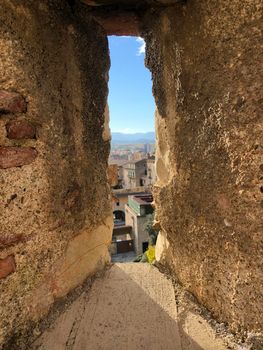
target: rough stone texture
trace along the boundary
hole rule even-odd
[[[157,162],[158,183],[155,188],[157,219],[161,226],[163,251],[157,252],[170,266],[183,284],[221,320],[228,323],[233,330],[262,330],[263,281],[262,268],[263,149],[262,140],[262,95],[261,44],[262,4],[261,0],[229,1],[194,0],[179,3],[172,8],[150,9],[145,16],[143,29],[147,43],[147,64],[153,74],[153,89],[157,105],[157,129],[158,139]],[[32,163],[20,168],[0,169],[1,195],[1,244],[0,259],[13,255],[16,262],[16,272],[0,281],[1,308],[0,313],[0,347],[22,350],[22,345],[17,338],[31,322],[44,315],[56,297],[62,296],[108,262],[107,246],[112,226],[112,222],[106,173],[109,144],[108,115],[106,103],[109,64],[105,31],[89,17],[91,12],[60,1],[2,0],[0,6],[0,91],[10,91],[16,91],[27,100],[27,109],[3,107],[0,122],[0,141],[3,148],[36,149],[38,156]],[[5,124],[15,111],[27,113],[23,117],[38,126],[38,140],[12,140],[7,138]],[[133,2],[120,2],[122,10]],[[107,3],[99,0],[94,5]]]
[[[157,122],[158,144],[157,174],[159,179],[155,188],[155,199],[157,210],[157,218],[172,250],[172,262],[170,266],[181,283],[198,298],[200,302],[208,307],[218,319],[224,321],[234,330],[263,331],[263,280],[262,257],[263,253],[262,220],[263,197],[262,192],[263,137],[262,102],[262,1],[219,1],[198,0],[176,5],[173,9],[166,9],[160,13],[147,14],[145,20],[145,36],[147,44],[147,64],[153,75],[153,89],[158,109]],[[163,241],[163,248],[168,245]]]
[[[13,273],[16,269],[15,260],[13,255],[10,255],[3,259],[0,259],[0,279],[5,278],[9,275]]]
[[[157,239],[155,250],[155,258],[157,262],[163,265],[167,265],[172,264],[173,260],[172,259],[172,251],[171,246],[167,238],[166,232],[160,231],[159,232]]]
[[[132,0],[84,0],[80,0],[84,3],[90,6],[107,6],[112,5],[131,6],[136,7],[141,6],[143,6],[148,5],[146,6],[152,5],[156,6],[157,5],[172,5],[176,3],[181,0]]]
[[[0,238],[0,249],[2,249],[16,244],[22,241],[23,241],[23,236],[18,234],[16,236],[16,234],[14,235],[2,235]],[[16,198],[17,197],[11,197],[8,202],[3,205],[9,205],[9,204],[11,201],[12,200]]]
[[[110,164],[108,167],[108,172],[107,170],[108,177],[108,181],[111,187],[114,187],[118,185],[118,165],[116,164]]]
[[[12,116],[7,114],[1,116],[0,125],[0,143],[6,153],[6,147],[35,148],[39,155],[34,162],[26,166],[0,170],[1,200],[4,204],[0,206],[1,225],[0,230],[1,243],[0,258],[5,258],[9,255],[14,255],[17,267],[15,273],[0,281],[0,348],[22,349],[19,339],[32,320],[44,315],[55,298],[64,294],[108,262],[107,244],[110,240],[112,218],[106,172],[109,149],[109,141],[102,138],[105,130],[104,118],[107,96],[107,84],[109,63],[107,41],[104,32],[99,25],[87,16],[72,12],[66,1],[2,0],[0,4],[0,89],[6,91],[16,91],[27,100],[27,113],[22,116],[37,127],[38,139],[11,140],[7,138],[5,126]],[[34,300],[43,300],[36,306]],[[13,158],[7,157],[6,162]]]
[[[116,11],[118,12],[109,13],[91,12],[95,20],[102,25],[108,35],[131,36],[139,36],[139,20],[138,15],[134,12],[130,12]]]
[[[22,113],[26,111],[26,102],[24,98],[19,94],[15,92],[0,90],[0,114],[3,113]]]
[[[71,240],[69,242],[64,254],[56,261],[52,267],[52,271],[50,274],[46,274],[42,285],[32,294],[27,298],[28,311],[32,319],[36,321],[41,317],[45,315],[48,308],[53,303],[55,299],[65,296],[69,291],[82,283],[87,277],[92,275],[96,272],[102,270],[105,266],[105,264],[110,262],[110,258],[108,248],[111,242],[113,225],[112,220],[112,215],[109,215],[102,224],[95,228],[90,229],[86,229],[81,232]]]
[[[10,139],[18,139],[16,140],[25,139],[34,139],[36,136],[36,127],[26,120],[24,119],[20,119],[22,120],[11,120],[6,126],[7,133],[7,137]]]
[[[5,169],[15,167],[19,167],[30,164],[35,160],[37,156],[37,152],[34,148],[30,147],[10,147],[0,146],[0,169]]]

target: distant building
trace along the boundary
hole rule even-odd
[[[112,193],[112,205],[113,213],[117,212],[118,211],[122,211],[124,215],[125,213],[125,205],[128,204],[128,197],[132,195],[138,195],[144,193],[145,193],[145,188],[141,187],[137,187],[139,188],[127,189],[114,189]]]
[[[156,178],[155,163],[155,157],[153,156],[148,156],[148,158],[146,160],[146,169],[145,173],[141,178],[141,180],[142,186],[146,187],[150,187],[154,185],[156,181],[157,177]]]
[[[123,225],[124,226],[115,226],[113,230],[112,242],[110,247],[110,251],[111,255],[113,255],[125,253],[129,252],[134,251],[134,244],[132,236],[132,227]]]
[[[154,153],[155,148],[155,144],[152,143],[148,143],[144,145],[144,150],[145,154],[150,154]]]
[[[145,154],[151,153],[151,145],[149,144],[145,144],[144,146],[144,150]]]
[[[138,152],[134,152],[133,155],[133,160],[136,161],[141,160],[145,158],[145,153],[141,151],[136,151]]]
[[[114,227],[113,231],[112,242],[110,249],[111,255],[121,254],[130,252],[134,252],[134,238],[132,234],[133,228],[125,223],[125,205],[127,205],[129,196],[134,195],[141,195],[145,194],[144,188],[140,187],[140,188],[132,190],[123,189],[119,189],[113,190],[112,197],[112,204],[114,223]]]
[[[109,161],[108,170],[108,180],[111,187],[115,189],[121,189],[123,186],[123,166],[121,166],[127,162],[128,161],[110,159]]]
[[[147,175],[147,162],[146,158],[138,161],[130,161],[124,164],[123,167],[123,188],[130,189],[141,186],[144,186],[143,176]]]
[[[145,186],[150,186],[154,185],[157,179],[156,175],[155,164],[155,156],[149,156],[147,160],[147,176]]]
[[[153,213],[154,209],[153,210],[152,204],[153,198],[151,194],[147,194],[143,193],[145,194],[141,194],[129,196],[127,205],[125,205],[125,220],[126,226],[132,227],[132,231],[131,236],[133,239],[134,248],[137,255],[143,253],[148,247],[148,240],[149,238],[148,233],[145,229],[146,224],[148,220],[148,215]]]

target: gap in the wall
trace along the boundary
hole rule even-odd
[[[152,200],[152,187],[155,181],[155,137],[154,124],[155,104],[152,92],[151,74],[144,64],[145,56],[145,42],[141,37],[118,36],[109,36],[109,43],[111,66],[109,74],[109,95],[108,100],[110,115],[110,125],[112,137],[111,144],[111,153],[109,159],[109,178],[113,193],[112,205],[114,222],[113,239],[111,247],[112,261],[131,261],[146,251],[150,241],[149,233],[146,228],[148,222],[153,222],[154,210],[151,204]]]
[[[109,96],[108,100],[110,113],[110,127],[113,135],[112,140],[112,148],[115,148],[116,133],[121,133],[120,137],[123,138],[122,143],[126,140],[136,139],[136,133],[154,133],[154,122],[155,104],[152,92],[151,74],[144,64],[145,54],[145,43],[143,39],[138,37],[124,36],[108,36],[111,62],[111,66],[109,76]],[[149,141],[154,142],[150,135],[141,135],[149,138]],[[143,137],[142,141],[146,139]],[[124,135],[127,135],[126,139]],[[130,136],[132,134],[135,136]]]

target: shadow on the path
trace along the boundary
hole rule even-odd
[[[43,333],[30,349],[53,350],[135,350],[139,349],[160,350],[214,350],[218,348],[211,343],[211,348],[203,347],[191,338],[176,322],[176,302],[167,301],[160,285],[155,288],[156,281],[152,280],[152,287],[148,275],[140,276],[139,284],[135,273],[128,274],[115,264],[106,274],[106,276],[95,281],[89,293],[81,300],[77,300],[57,319],[52,328]],[[144,276],[147,281],[143,282]]]

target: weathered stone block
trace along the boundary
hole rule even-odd
[[[0,259],[0,279],[5,278],[12,273],[16,271],[16,268],[15,259],[13,255],[10,255],[3,259]]]
[[[0,90],[0,113],[21,113],[26,112],[27,105],[25,99],[20,94],[3,90]]]
[[[59,260],[53,268],[56,272],[54,277],[52,279],[51,286],[53,295],[57,298],[65,296],[71,289],[81,284],[89,276],[90,276],[97,271],[102,269],[110,260],[108,248],[110,245],[112,237],[113,223],[112,215],[109,215],[102,224],[98,226],[93,230],[85,229],[77,236],[75,237],[69,242],[63,258]]]
[[[32,163],[35,160],[37,156],[37,152],[34,148],[28,147],[13,147],[1,146],[0,149],[0,169],[12,168],[13,167],[18,167]]]
[[[139,21],[138,16],[134,13],[117,12],[110,16],[107,13],[107,15],[99,13],[94,12],[93,15],[96,20],[105,30],[107,34],[107,35],[132,36],[138,36],[139,34]]]
[[[28,121],[24,119],[25,120],[11,120],[6,126],[7,133],[7,137],[10,139],[32,139],[36,137],[36,129],[34,125],[33,125]]]

